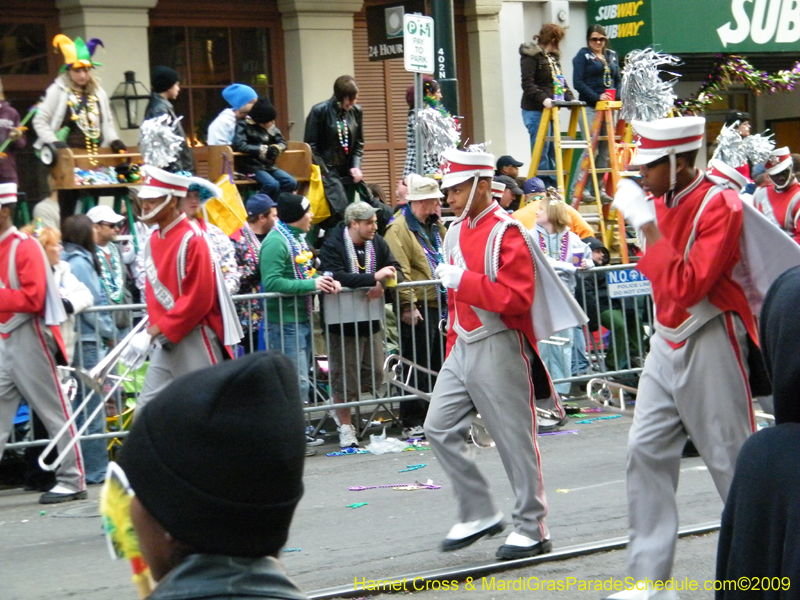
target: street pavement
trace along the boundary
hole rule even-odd
[[[324,454],[338,449],[333,435],[305,465],[305,495],[296,512],[286,550],[281,557],[286,569],[306,593],[366,580],[398,579],[407,574],[490,561],[503,539],[502,535],[453,553],[440,553],[437,546],[455,520],[455,506],[449,483],[431,450],[382,455],[365,454],[329,457]],[[132,600],[136,597],[127,563],[110,560],[97,509],[98,486],[91,487],[89,500],[48,507],[36,504],[37,495],[16,490],[0,490],[0,600],[38,600],[64,598]],[[631,423],[628,416],[579,425],[571,421],[564,429],[578,432],[539,437],[549,508],[548,522],[555,549],[628,535],[624,483],[626,436]],[[512,585],[521,578],[560,579],[622,579],[625,575],[625,550],[616,550],[495,574],[495,590],[482,590],[480,581],[474,590],[419,592],[419,598],[485,598],[535,593],[539,598],[602,598],[605,593],[580,591],[497,591],[502,580]],[[678,498],[682,526],[718,521],[723,506],[700,458],[683,459]],[[674,576],[702,581],[713,578],[717,535],[709,534],[680,540]],[[496,449],[476,450],[478,463],[491,483],[499,509],[509,518],[514,500]],[[443,488],[438,490],[396,491],[387,487],[354,492],[347,487],[411,483],[429,479]],[[681,593],[681,598],[710,598],[712,592]],[[420,463],[426,466],[410,472],[398,472]],[[347,508],[354,503],[367,503],[359,508]]]

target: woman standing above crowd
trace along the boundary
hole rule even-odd
[[[585,102],[587,118],[590,124],[594,121],[596,103],[601,100],[615,100],[615,92],[621,88],[621,75],[619,63],[616,53],[608,47],[605,29],[599,25],[590,25],[587,31],[587,47],[582,48],[573,59],[573,84],[579,95],[579,100]],[[598,158],[596,162],[597,167],[607,167],[609,163],[609,153],[607,141],[601,141],[598,145]],[[600,134],[605,135],[605,127]]]
[[[569,88],[562,73],[559,61],[559,45],[565,34],[565,30],[556,24],[548,23],[543,26],[538,35],[534,36],[534,42],[523,43],[520,47],[521,81],[523,92],[521,103],[522,117],[530,136],[531,150],[534,147],[544,108],[551,108],[554,100],[574,100],[573,93]],[[556,186],[555,177],[550,175],[542,175],[540,171],[555,171],[555,150],[553,142],[546,140],[536,174],[549,186]],[[552,135],[552,124],[548,131],[548,135]]]

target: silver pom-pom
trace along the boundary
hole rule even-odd
[[[491,140],[481,143],[476,143],[467,145],[464,150],[468,152],[479,152],[484,153],[488,152],[487,147],[491,144]]]
[[[723,162],[729,166],[735,168],[741,167],[747,163],[747,157],[745,152],[744,141],[742,137],[738,132],[739,120],[728,126],[724,125],[716,141],[716,146],[713,155],[713,160]]]
[[[139,147],[144,163],[161,168],[165,168],[176,161],[182,145],[185,141],[183,137],[175,134],[173,130],[173,122],[169,114],[165,114],[145,121],[140,125],[140,134]]]
[[[426,107],[419,110],[417,122],[421,129],[424,142],[424,151],[428,154],[438,157],[446,150],[457,146],[460,141],[460,135],[453,117],[447,115],[432,107]]]
[[[643,50],[634,50],[628,53],[622,75],[622,81],[619,99],[622,101],[621,118],[629,123],[634,120],[649,121],[664,118],[668,116],[676,98],[673,88],[679,75],[668,71],[663,72],[673,76],[669,81],[663,81],[659,76],[662,71],[659,67],[663,65],[672,66],[680,63],[679,59],[671,55],[657,52],[648,47]]]
[[[766,162],[775,147],[775,142],[771,139],[773,134],[768,135],[760,134],[753,134],[743,139],[743,150],[747,158],[753,164],[762,164]]]

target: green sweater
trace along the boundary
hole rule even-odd
[[[263,292],[274,292],[299,296],[304,294],[313,293],[316,289],[314,279],[302,280],[296,279],[292,256],[288,245],[282,234],[277,230],[273,229],[264,240],[261,246],[259,260],[261,279]],[[297,298],[267,299],[267,321],[273,323],[306,323],[309,319],[307,308],[306,298],[301,296]],[[296,239],[300,239],[307,234],[300,229],[288,225],[289,230]]]

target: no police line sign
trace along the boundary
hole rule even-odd
[[[652,293],[651,283],[644,274],[635,269],[612,271],[606,273],[606,278],[609,296],[613,298],[647,295]]]

